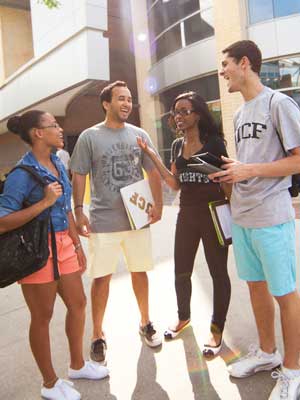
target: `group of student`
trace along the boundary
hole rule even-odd
[[[181,190],[179,210],[176,227],[174,257],[178,320],[163,333],[166,340],[174,339],[190,323],[191,277],[198,245],[202,238],[206,260],[213,283],[213,308],[210,335],[203,349],[203,357],[216,356],[221,350],[225,323],[230,301],[231,288],[227,268],[228,248],[219,245],[208,207],[210,201],[230,198],[233,222],[232,231],[234,253],[239,277],[247,282],[258,333],[259,345],[251,348],[249,354],[227,367],[231,376],[240,378],[282,366],[273,374],[278,380],[268,400],[300,400],[300,301],[296,285],[295,234],[294,211],[288,189],[291,183],[291,175],[300,171],[300,109],[291,98],[263,86],[259,78],[262,59],[261,53],[255,42],[244,40],[235,43],[223,50],[221,75],[227,82],[229,92],[241,92],[245,102],[234,116],[235,143],[238,161],[228,158],[225,141],[203,99],[193,91],[176,96],[170,111],[170,125],[183,134],[173,142],[171,150],[171,170],[164,166],[146,131],[127,123],[132,107],[132,96],[125,82],[117,81],[105,87],[100,94],[100,102],[105,114],[104,121],[86,130],[80,135],[71,158],[70,166],[73,186],[74,216],[71,207],[71,186],[63,165],[51,148],[63,148],[63,131],[50,113],[36,110],[29,111],[8,121],[8,130],[17,134],[33,148],[18,162],[33,167],[49,183],[44,192],[24,170],[18,168],[9,174],[0,201],[0,234],[21,226],[35,217],[39,218],[50,206],[56,237],[60,280],[54,280],[52,254],[43,269],[19,281],[31,315],[29,338],[31,349],[43,378],[41,397],[52,400],[76,400],[82,398],[71,382],[58,378],[51,361],[49,330],[56,294],[61,297],[67,307],[66,328],[70,352],[69,378],[101,379],[107,376],[106,359],[107,344],[103,328],[103,319],[108,298],[111,276],[115,272],[120,253],[124,253],[140,313],[139,333],[150,347],[161,346],[162,340],[149,315],[147,271],[153,268],[150,228],[132,230],[120,195],[120,188],[143,179],[143,168],[147,173],[154,203],[149,215],[149,224],[160,220],[163,208],[161,178],[174,190]],[[92,281],[91,294],[93,329],[89,361],[84,361],[82,349],[86,301],[80,274],[86,269]],[[189,168],[194,154],[210,152],[224,161],[222,171],[207,175]],[[273,297],[279,303],[285,356],[280,356],[275,343]],[[84,214],[83,202],[87,174],[91,180],[91,201],[89,218]],[[88,237],[89,255],[87,264],[79,235]],[[25,198],[32,205],[22,208]]]

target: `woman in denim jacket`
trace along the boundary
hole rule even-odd
[[[45,188],[41,187],[28,172],[21,169],[14,170],[8,177],[5,183],[4,191],[0,198],[0,234],[10,231],[23,225],[38,216],[42,218],[44,213],[50,211],[56,238],[58,266],[60,278],[55,281],[54,276],[50,237],[49,242],[50,255],[46,264],[42,269],[24,278],[20,282],[23,294],[31,315],[31,321],[29,334],[31,349],[43,378],[43,384],[41,394],[43,398],[54,400],[76,400],[81,398],[80,393],[72,387],[73,383],[58,378],[52,364],[50,349],[49,326],[52,316],[56,296],[58,293],[67,307],[66,324],[66,334],[69,342],[70,354],[70,367],[68,371],[68,376],[73,379],[81,378],[92,379],[100,379],[108,375],[107,368],[93,363],[84,361],[82,350],[85,316],[85,309],[86,301],[81,278],[81,273],[86,269],[86,260],[75,225],[71,208],[71,185],[64,167],[58,157],[51,152],[53,147],[59,148],[63,147],[63,138],[62,129],[51,114],[37,110],[33,110],[9,119],[7,126],[10,131],[20,136],[22,140],[33,148],[17,163],[32,167],[41,175],[48,184]],[[21,208],[25,199],[31,205],[26,208]]]

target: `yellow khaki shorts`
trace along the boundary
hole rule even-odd
[[[108,275],[115,272],[122,251],[124,256],[127,267],[130,272],[144,272],[153,269],[152,249],[151,240],[150,228],[145,229],[119,232],[101,233],[91,233],[89,240],[89,253],[87,269],[87,275],[92,278],[96,278]]]

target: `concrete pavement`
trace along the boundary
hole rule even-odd
[[[219,356],[209,362],[201,356],[201,346],[207,337],[212,307],[212,284],[205,261],[201,244],[197,255],[193,277],[192,316],[192,325],[177,339],[163,344],[161,348],[154,350],[147,347],[138,335],[139,316],[128,273],[121,261],[118,273],[112,278],[109,302],[105,318],[105,328],[108,345],[108,365],[111,377],[99,382],[80,381],[75,383],[84,400],[201,400],[240,400],[267,399],[274,383],[269,373],[261,373],[246,379],[231,379],[227,374],[226,365],[234,360],[241,354],[246,353],[250,343],[256,342],[256,332],[246,285],[237,278],[232,251],[229,255],[229,269],[232,285],[232,296],[224,338],[225,344]],[[1,334],[0,355],[0,400],[39,400],[41,379],[29,348],[28,337],[29,314],[24,302],[19,286],[15,284],[10,287],[0,290],[0,330]],[[174,287],[173,260],[173,245],[177,206],[165,206],[163,220],[152,227],[155,270],[149,273],[151,317],[161,332],[176,318],[176,303]],[[68,362],[68,349],[64,329],[65,308],[58,297],[51,327],[53,361],[59,377],[66,377]],[[90,283],[88,277],[83,277],[88,300],[86,332],[84,345],[86,357],[88,357],[91,328],[90,301],[89,297]],[[278,349],[282,349],[277,309],[277,321]],[[297,220],[297,234],[299,239],[299,224]]]

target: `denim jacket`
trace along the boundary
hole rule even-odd
[[[56,181],[62,185],[63,193],[51,207],[51,216],[55,231],[62,231],[68,229],[68,214],[71,210],[71,193],[72,191],[70,182],[64,166],[56,155],[51,154],[51,159],[55,166],[59,174],[58,178],[54,176],[51,172],[39,163],[31,152],[27,152],[17,165],[23,164],[35,168],[38,173],[50,184]],[[41,200],[44,196],[44,189],[35,180],[31,175],[24,170],[18,169],[9,174],[5,183],[3,194],[0,195],[0,217],[22,209],[24,201],[33,204]],[[37,218],[44,218],[48,210],[44,210]]]

